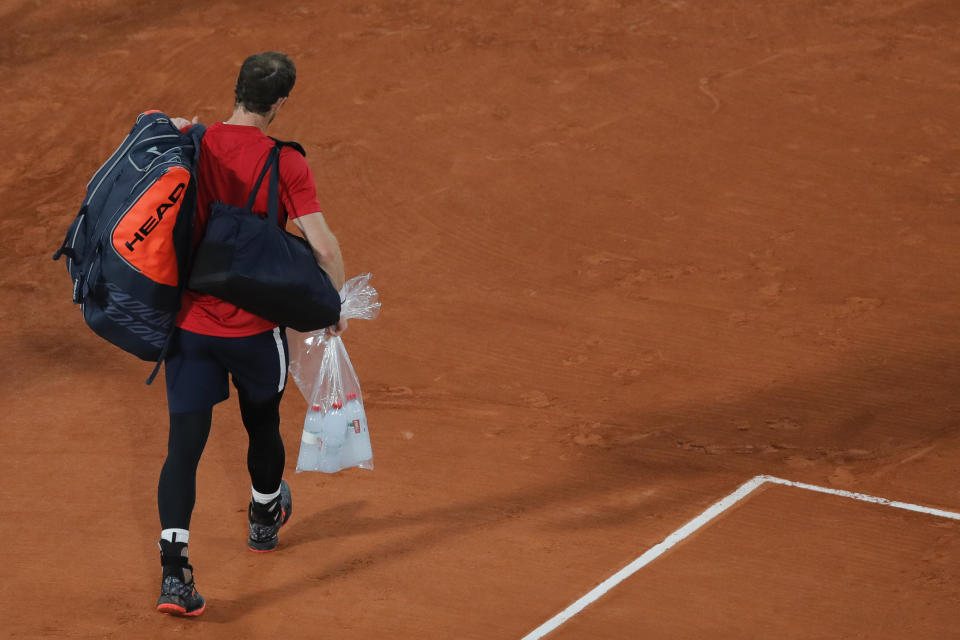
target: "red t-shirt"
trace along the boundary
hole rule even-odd
[[[194,228],[195,246],[204,235],[212,201],[240,207],[245,205],[274,142],[256,127],[216,123],[208,126],[203,138],[197,172],[197,205]],[[224,337],[244,337],[270,330],[278,325],[213,296],[186,290],[176,325],[194,333]],[[282,147],[280,159],[280,184],[279,188],[280,226],[285,226],[286,220],[321,211],[311,170],[302,155],[291,147]],[[269,176],[266,176],[259,190],[252,210],[266,217]]]

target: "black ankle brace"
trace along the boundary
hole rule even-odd
[[[279,496],[269,503],[264,504],[251,500],[249,511],[251,519],[257,523],[271,525],[279,523],[282,513]]]
[[[186,582],[186,576],[185,571],[189,571],[192,576],[192,566],[189,562],[188,556],[186,552],[187,543],[171,542],[162,539],[159,543],[161,554],[161,564],[164,577],[172,575]]]

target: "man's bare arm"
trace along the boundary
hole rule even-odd
[[[333,284],[338,291],[343,286],[345,279],[345,271],[341,252],[338,241],[327,225],[321,212],[316,212],[292,219],[301,231],[313,250],[318,263],[330,277]]]

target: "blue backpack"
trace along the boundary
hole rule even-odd
[[[111,343],[144,360],[158,362],[146,384],[153,382],[173,332],[190,266],[196,193],[195,172],[204,126],[195,125],[182,134],[164,113],[153,111],[140,114],[129,134],[87,185],[86,197],[53,260],[67,256],[66,266],[73,283],[73,303],[81,305],[84,320],[93,331]]]

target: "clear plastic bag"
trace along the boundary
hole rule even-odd
[[[307,333],[288,330],[288,341],[290,352],[290,373],[308,404],[297,471],[317,470],[331,473],[352,466],[368,469],[373,469],[372,451],[359,381],[341,337],[331,337],[324,330]],[[342,302],[341,319],[372,319],[379,314],[380,305],[377,292],[368,282],[372,274],[364,274],[346,282],[340,292]]]

